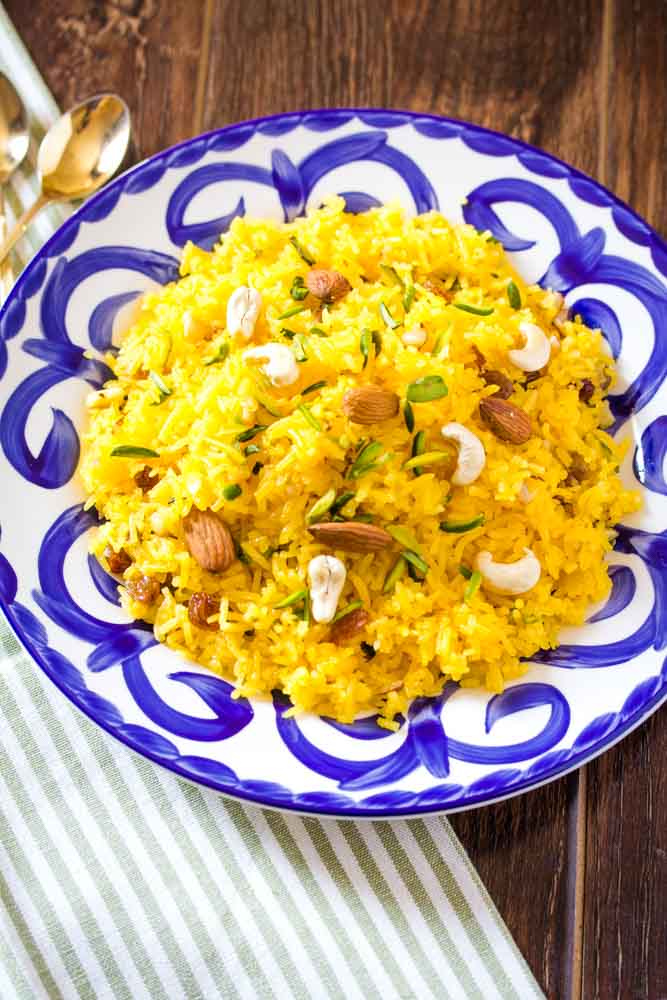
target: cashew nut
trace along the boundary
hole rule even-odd
[[[402,333],[401,339],[404,345],[409,346],[422,347],[427,338],[427,334],[421,326],[416,326]]]
[[[239,333],[247,342],[252,336],[262,304],[262,299],[259,292],[249,286],[240,286],[233,292],[228,301],[226,317],[226,324],[228,332],[232,335]]]
[[[318,555],[310,561],[308,567],[308,575],[310,583],[310,591],[311,609],[313,618],[316,622],[325,623],[331,622],[335,615],[338,601],[346,579],[346,570],[344,564],[336,557],[325,555]]]
[[[446,439],[450,439],[456,442],[458,446],[458,458],[456,468],[451,478],[452,485],[469,485],[479,477],[486,463],[485,451],[481,442],[473,433],[460,423],[453,422],[441,427],[441,434]]]
[[[476,566],[487,584],[494,590],[500,593],[514,595],[522,594],[532,589],[540,579],[541,571],[541,566],[539,561],[530,549],[525,548],[523,558],[513,563],[506,564],[494,562],[491,552],[483,551],[478,554],[476,561]]]
[[[542,329],[533,323],[521,322],[518,329],[525,339],[525,344],[523,348],[508,351],[508,356],[511,362],[517,367],[527,372],[537,371],[545,366],[549,361],[551,350],[550,341]]]
[[[297,362],[290,348],[283,344],[273,343],[268,343],[244,351],[243,360],[257,359],[263,362],[260,366],[273,385],[278,386],[284,386],[291,385],[299,379],[299,371]]]

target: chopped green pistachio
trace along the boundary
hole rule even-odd
[[[408,460],[403,464],[403,468],[407,470],[412,469],[421,468],[425,466],[439,464],[451,461],[452,457],[452,453],[448,451],[444,451],[434,450],[435,451],[419,454]]]
[[[110,453],[111,457],[115,457],[158,458],[160,454],[152,449],[140,446],[126,445],[120,445],[113,448]]]
[[[420,544],[413,534],[407,529],[399,525],[387,525],[386,530],[399,544],[412,551],[421,554],[421,549]]]
[[[260,447],[254,444],[250,444],[243,449],[245,455],[248,456],[259,453],[261,451]]]
[[[510,280],[507,286],[507,295],[510,306],[516,310],[520,309],[522,304],[520,292],[517,286],[513,280]]]
[[[469,304],[461,303],[453,303],[454,307],[462,311],[481,316],[486,316],[491,315],[494,311],[494,307],[477,307]]]
[[[396,329],[402,324],[398,321],[394,320],[384,302],[381,302],[379,308],[380,314],[386,326],[391,329]]]
[[[256,424],[242,432],[235,437],[237,442],[244,443],[253,439],[258,434],[267,429],[268,425]]]
[[[204,362],[204,366],[208,367],[214,364],[222,362],[229,356],[230,346],[228,341],[224,340],[219,346],[215,355],[211,358]]]
[[[302,403],[297,408],[301,413],[309,424],[317,431],[321,431],[322,428],[319,422],[308,407]]]
[[[403,414],[406,427],[409,433],[413,433],[415,424],[414,412],[410,401],[406,399],[403,408]]]
[[[485,516],[481,514],[474,518],[467,520],[456,521],[452,520],[440,522],[440,530],[449,533],[464,533],[485,524]]]
[[[242,491],[241,487],[237,484],[231,484],[223,488],[222,493],[225,500],[230,501],[235,499],[241,495]]]
[[[308,592],[305,588],[294,592],[273,606],[274,610],[277,610],[290,607],[298,603],[306,598],[308,594]]]
[[[148,372],[151,380],[157,388],[160,395],[158,403],[153,405],[158,405],[164,401],[168,397],[172,394],[172,389],[170,389],[159,374],[152,370]]]
[[[303,277],[298,274],[294,279],[290,290],[290,294],[292,298],[298,301],[304,300],[308,294],[308,289],[305,284]]]
[[[299,241],[296,236],[292,236],[289,241],[293,247],[306,264],[312,267],[315,263],[315,259],[309,251],[308,252]]]
[[[366,329],[361,332],[359,345],[363,360],[362,369],[366,368],[368,362],[371,345],[371,334],[370,330]]]
[[[467,604],[479,589],[482,579],[481,572],[477,571],[472,572],[464,592],[464,600]]]
[[[380,264],[380,269],[392,282],[400,287],[404,290],[405,288],[405,283],[393,266],[382,264]]]
[[[405,548],[402,553],[403,558],[407,560],[412,565],[423,574],[427,573],[429,568],[428,563],[416,552]]]
[[[282,320],[287,319],[300,313],[308,309],[309,307],[305,305],[296,305],[289,308],[277,317],[278,320]]]
[[[392,568],[386,576],[383,587],[383,593],[386,594],[392,592],[396,584],[405,574],[407,570],[407,562],[403,555],[400,555]]]
[[[445,337],[446,336],[445,331],[440,331],[437,336],[432,349],[431,354],[434,356],[438,356],[444,345]]]
[[[304,396],[311,393],[319,390],[327,386],[328,384],[326,380],[322,380],[312,384],[308,386],[302,390],[301,395]]]
[[[423,454],[425,450],[426,434],[425,430],[420,430],[415,436],[413,440],[411,454],[414,457]],[[416,465],[413,470],[415,476],[421,475],[422,470]]]
[[[307,342],[303,334],[296,334],[292,341],[292,349],[297,363],[303,363],[309,359],[306,351],[306,346]]]
[[[349,501],[355,497],[355,492],[351,491],[346,491],[339,495],[332,504],[330,509],[332,516],[336,516],[340,511]]]
[[[344,606],[341,610],[337,612],[332,620],[332,624],[338,621],[349,614],[363,606],[363,602],[360,600],[355,600]]]
[[[328,335],[325,330],[318,326],[312,326],[309,331],[310,334],[323,338],[326,338]]]
[[[420,403],[427,402],[439,399],[447,395],[448,391],[447,386],[441,376],[437,375],[428,375],[413,382],[408,385],[406,394],[408,401]]]
[[[332,488],[316,501],[306,516],[307,523],[311,524],[317,521],[333,507],[336,497],[336,490]]]

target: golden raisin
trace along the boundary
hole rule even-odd
[[[579,391],[579,398],[582,402],[587,403],[590,401],[594,394],[595,388],[594,384],[590,379],[586,378],[583,381]]]
[[[220,603],[218,599],[205,592],[194,592],[190,598],[188,605],[188,615],[190,622],[198,628],[213,631],[217,631],[218,627],[217,623],[207,621],[210,617],[218,613],[220,609]]]
[[[109,570],[112,574],[120,575],[131,565],[132,559],[124,549],[116,551],[110,546],[107,546],[104,551],[104,557],[107,562]]]
[[[143,604],[150,605],[156,602],[161,592],[161,585],[159,581],[143,574],[142,576],[127,583],[127,590],[130,596],[133,600]]]
[[[336,644],[341,644],[357,636],[366,626],[370,620],[370,615],[364,608],[359,608],[344,616],[332,625],[328,639]]]
[[[349,281],[339,272],[331,269],[313,268],[307,274],[305,283],[310,293],[324,303],[331,304],[346,296],[351,289]]]
[[[495,370],[483,370],[480,374],[480,376],[487,386],[492,385],[497,387],[496,392],[493,394],[500,399],[507,399],[514,393],[514,386],[512,380],[502,372]]]
[[[139,488],[145,493],[152,489],[159,481],[160,478],[158,474],[148,466],[144,466],[144,468],[134,476],[134,481]]]

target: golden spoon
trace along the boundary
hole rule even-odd
[[[23,160],[29,147],[29,133],[25,108],[20,97],[9,79],[0,71],[0,240],[6,237],[6,222],[3,187]],[[0,266],[0,304],[11,284],[12,276],[8,264],[4,267]]]
[[[34,217],[50,202],[79,200],[87,197],[101,187],[115,172],[122,163],[130,139],[130,114],[125,102],[115,94],[101,94],[83,102],[61,116],[52,126],[42,140],[38,154],[38,169],[41,181],[41,194],[24,214],[0,249],[0,265],[23,234]]]

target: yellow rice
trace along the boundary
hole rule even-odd
[[[416,696],[437,694],[447,679],[497,692],[527,669],[521,659],[556,645],[559,628],[583,623],[589,604],[607,596],[610,586],[604,557],[613,544],[612,526],[639,503],[621,484],[617,471],[625,449],[603,432],[610,416],[599,386],[614,370],[601,334],[575,319],[555,328],[560,296],[522,282],[495,241],[467,225],[454,226],[435,211],[409,220],[395,204],[356,215],[345,213],[342,199],[331,197],[321,209],[288,224],[239,217],[211,254],[187,244],[178,281],[143,297],[117,356],[107,359],[118,379],[90,400],[90,422],[84,441],[81,475],[89,500],[104,519],[91,546],[96,555],[123,548],[132,559],[124,581],[146,574],[162,583],[160,598],[149,608],[132,600],[121,586],[122,603],[132,616],[152,621],[157,639],[235,682],[239,696],[264,696],[280,688],[296,707],[349,722],[361,713],[377,711],[388,727]],[[293,607],[273,609],[285,597],[307,586],[307,563],[326,549],[306,532],[306,514],[330,488],[357,491],[342,514],[368,513],[377,525],[399,525],[414,534],[430,569],[422,583],[405,575],[387,595],[382,587],[401,547],[367,554],[337,552],[349,571],[339,607],[360,599],[371,618],[363,633],[341,646],[329,641],[330,626],[300,620]],[[369,428],[350,423],[341,410],[343,393],[354,385],[377,381],[404,398],[408,384],[428,374],[440,374],[450,390],[445,398],[414,405],[416,429],[426,431],[429,450],[444,446],[439,427],[454,420],[471,429],[483,442],[488,460],[480,478],[469,487],[452,487],[435,465],[418,476],[402,468],[413,442],[402,415]],[[299,382],[280,392],[258,381],[258,371],[241,360],[246,343],[232,341],[227,359],[207,366],[225,340],[226,305],[232,291],[244,283],[258,289],[264,302],[252,342],[289,342],[283,328],[307,335]],[[472,347],[516,382],[512,401],[531,416],[534,431],[527,445],[517,446],[497,439],[479,417],[479,402],[495,390],[481,379]],[[204,571],[185,548],[182,520],[192,506],[221,512],[244,556],[221,575]],[[485,548],[501,563],[519,559],[531,547],[543,567],[539,584],[519,598],[496,595],[483,585],[471,596],[460,566],[473,567],[476,553]],[[306,278],[308,267],[288,239],[295,235],[320,266],[339,270],[351,283],[352,291],[317,318],[309,308],[284,321],[277,317],[296,303],[289,293],[296,275]],[[518,324],[532,320],[559,340],[544,376],[531,383],[508,361],[507,351],[522,344]],[[344,477],[360,439],[379,440],[390,459],[354,483]],[[188,599],[201,590],[222,600],[216,632],[199,629],[188,620]],[[443,279],[453,301],[494,309],[487,317],[461,311],[422,284],[431,272]],[[382,349],[364,369],[359,337],[364,329],[381,331]],[[440,521],[471,519],[482,512],[486,523],[460,535],[440,531]],[[123,443],[157,450],[157,459],[110,457],[111,449]],[[246,457],[237,434],[255,423],[269,426],[252,441],[261,451]],[[583,459],[590,473],[583,483],[564,483],[573,454]],[[423,348],[404,347],[400,334],[421,323],[428,336]],[[132,479],[147,463],[162,478],[145,494]],[[403,305],[404,290],[380,264],[389,265],[417,292],[407,317]],[[578,396],[583,379],[592,379],[597,389],[588,406]],[[380,303],[403,325],[391,331],[380,318]],[[164,400],[147,372],[157,372],[172,391]],[[521,293],[519,311],[507,300],[510,279]],[[323,430],[316,430],[296,406],[305,402]],[[233,483],[242,487],[238,498],[225,502],[222,490]],[[302,397],[298,391],[325,378],[327,387]],[[519,497],[523,483],[533,499]],[[327,336],[310,334],[315,325]]]

